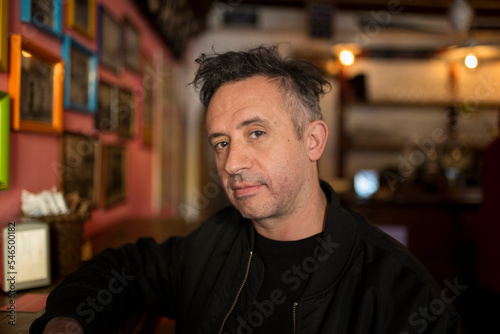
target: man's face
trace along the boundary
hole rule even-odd
[[[301,190],[311,182],[310,163],[305,141],[298,138],[289,115],[283,108],[282,96],[274,82],[263,76],[255,76],[238,82],[228,83],[220,87],[213,96],[207,110],[206,122],[209,141],[214,150],[217,168],[227,196],[231,202],[245,217],[255,220],[270,218],[286,218],[306,202],[301,196]]]

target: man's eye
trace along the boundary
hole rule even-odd
[[[216,143],[214,146],[214,147],[216,150],[220,150],[228,145],[229,145],[229,143],[225,141],[223,141]]]
[[[253,138],[257,138],[262,136],[266,133],[264,131],[256,130],[258,131],[254,131],[249,135]]]

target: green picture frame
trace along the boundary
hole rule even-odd
[[[10,125],[10,99],[9,94],[4,92],[0,92],[0,190],[8,189],[9,185],[9,147]]]

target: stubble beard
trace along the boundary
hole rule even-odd
[[[289,216],[293,211],[293,201],[290,201],[290,196],[294,196],[294,194],[278,191],[278,193],[274,192],[266,178],[261,176],[251,176],[247,174],[237,174],[229,178],[226,188],[226,194],[230,201],[243,217],[255,221],[263,221],[263,220]],[[252,184],[259,184],[265,187],[260,192],[267,192],[240,198],[235,198],[232,187],[239,182],[246,182]],[[254,200],[256,200],[256,196],[264,197],[261,203],[250,203]]]

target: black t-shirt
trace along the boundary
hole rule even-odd
[[[263,261],[265,270],[263,282],[247,319],[246,326],[241,328],[241,333],[291,333],[293,329],[293,303],[298,301],[307,283],[309,276],[315,269],[316,262],[314,250],[321,244],[321,233],[302,240],[292,241],[279,241],[268,239],[256,233],[255,246],[255,252]]]

